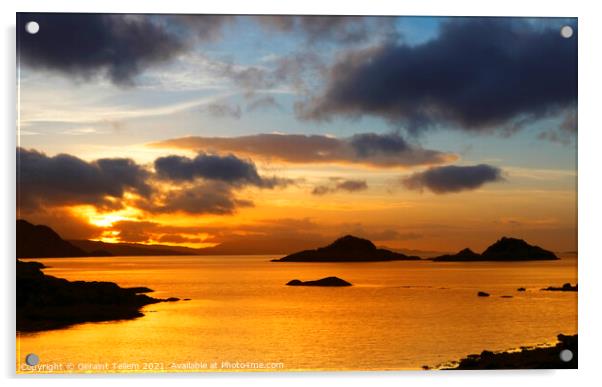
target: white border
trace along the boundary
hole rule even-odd
[[[598,166],[602,166],[600,134],[600,81],[601,57],[602,17],[594,1],[543,1],[509,0],[502,1],[454,0],[393,1],[375,0],[363,2],[312,0],[273,0],[198,2],[179,0],[138,2],[118,0],[88,1],[67,0],[39,1],[21,0],[17,3],[1,1],[3,34],[0,76],[2,80],[2,156],[0,200],[0,244],[4,252],[0,258],[2,262],[2,349],[0,353],[2,376],[8,384],[56,386],[81,385],[81,377],[62,377],[26,378],[14,376],[14,259],[15,169],[15,11],[158,13],[309,14],[506,16],[562,16],[579,17],[579,251],[579,330],[580,342],[578,371],[532,371],[445,372],[331,373],[194,375],[110,376],[110,383],[124,384],[141,381],[158,386],[172,380],[189,385],[207,384],[212,385],[305,385],[309,383],[319,385],[344,384],[348,386],[364,386],[368,383],[382,385],[439,385],[443,383],[452,386],[507,386],[511,383],[549,386],[554,385],[564,386],[589,383],[597,378],[602,322],[600,318],[600,264],[602,257],[599,250],[601,209],[600,172]],[[104,386],[107,382],[104,377],[87,377],[85,383],[91,386]]]

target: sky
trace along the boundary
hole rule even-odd
[[[577,203],[577,19],[537,18],[489,18],[178,15],[43,14],[20,13],[17,18],[18,84],[17,217],[53,227],[63,238],[189,246],[220,254],[279,254],[322,245],[349,233],[393,249],[452,252],[467,247],[479,252],[502,236],[514,236],[556,251],[576,251]],[[39,22],[38,34],[25,33],[26,22]],[[559,33],[562,26],[570,25],[575,33],[568,39]]]

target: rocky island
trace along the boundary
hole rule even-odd
[[[78,323],[130,319],[143,316],[140,310],[144,305],[170,301],[178,301],[178,298],[159,299],[151,297],[141,293],[153,292],[147,287],[123,288],[112,282],[97,282],[71,281],[47,275],[42,272],[44,265],[38,262],[24,262],[17,259],[16,268],[16,331],[27,332],[38,331],[61,328]]]
[[[526,241],[520,239],[505,237],[502,238],[490,246],[481,254],[476,253],[467,248],[453,255],[443,255],[431,259],[434,261],[460,262],[483,261],[519,261],[542,260],[555,260],[560,259],[552,252],[544,249],[538,246],[528,244]]]
[[[541,290],[546,291],[562,291],[577,292],[578,290],[578,284],[575,284],[574,286],[569,283],[565,283],[560,287],[550,286],[546,288],[541,289]]]
[[[371,262],[384,261],[407,260],[419,260],[421,257],[407,255],[376,247],[371,241],[349,235],[338,239],[330,245],[312,250],[306,250],[288,255],[282,258],[271,260],[274,262]]]
[[[309,286],[332,287],[339,287],[352,286],[352,284],[344,280],[337,277],[332,276],[328,277],[318,280],[306,281],[302,281],[295,279],[290,281],[285,285],[290,286]]]

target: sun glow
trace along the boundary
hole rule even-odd
[[[137,221],[141,211],[135,208],[129,207],[116,211],[106,212],[99,212],[94,206],[78,206],[71,208],[73,212],[87,220],[92,225],[103,228],[112,227],[114,223],[121,221]]]

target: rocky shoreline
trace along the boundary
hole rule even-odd
[[[112,282],[98,282],[70,281],[44,274],[42,270],[45,266],[38,262],[24,262],[17,259],[16,270],[17,297],[16,314],[16,330],[22,332],[32,332],[63,328],[77,323],[106,321],[130,319],[143,316],[140,310],[143,306],[161,302],[180,301],[174,297],[166,299],[154,298],[142,293],[149,293],[153,290],[145,287],[123,288]]]
[[[518,351],[514,351],[494,352],[485,350],[479,354],[472,354],[460,360],[455,366],[447,368],[443,367],[442,369],[451,370],[483,370],[506,369],[578,369],[578,335],[565,335],[561,334],[557,336],[558,342],[556,345],[547,347],[523,347]],[[563,359],[560,353],[565,350],[570,350],[570,355],[566,353],[567,358]],[[424,369],[430,369],[426,365]]]

